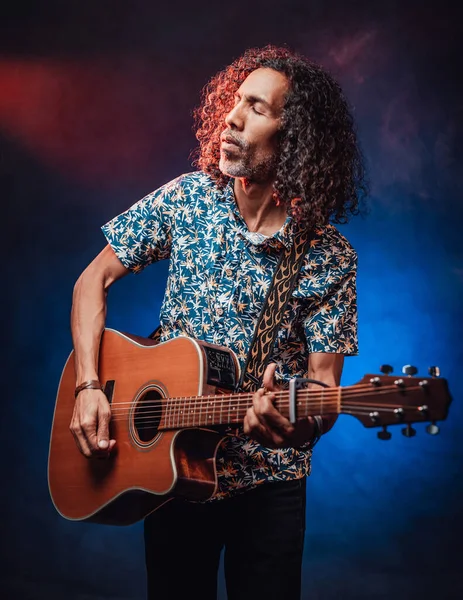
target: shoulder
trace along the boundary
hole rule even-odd
[[[175,188],[181,188],[189,191],[194,194],[200,191],[214,191],[218,190],[218,186],[211,176],[201,171],[192,171],[194,172],[185,173],[179,176],[167,184],[168,187]]]
[[[201,171],[192,171],[194,172],[185,173],[177,177],[160,188],[163,197],[168,198],[175,203],[186,204],[196,203],[199,201],[204,201],[215,196],[220,191],[216,183],[211,176]]]
[[[353,247],[343,234],[333,225],[330,224],[316,230],[309,250],[306,256],[306,263],[314,260],[318,264],[342,267],[346,267],[350,265],[355,265],[357,261],[357,253]]]
[[[357,253],[345,236],[332,225],[327,225],[316,230],[301,268],[299,280],[294,295],[303,297],[310,296],[321,297],[332,292],[348,279],[355,277],[357,265]]]

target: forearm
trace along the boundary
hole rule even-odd
[[[308,371],[308,378],[321,382],[331,387],[339,386],[341,378],[344,360],[344,356],[339,354],[321,354],[312,354],[309,360]],[[325,414],[321,413],[322,423],[322,433],[328,432],[333,426],[337,419],[338,414]],[[313,384],[309,384],[309,388],[320,390],[320,386]]]
[[[338,417],[338,414],[319,414],[322,420],[321,427],[321,433],[324,434],[328,432],[334,425]],[[321,382],[325,383],[331,387],[335,386],[336,384],[326,380],[321,379],[320,376],[311,377],[311,378]],[[312,389],[320,390],[322,388],[316,384],[309,384],[307,388]]]
[[[76,385],[88,380],[98,379],[98,359],[100,340],[105,325],[106,313],[106,304],[107,290],[102,276],[95,273],[91,265],[79,277],[74,288],[71,316],[71,329],[75,355]]]

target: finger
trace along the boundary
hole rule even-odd
[[[260,390],[253,396],[253,405],[254,411],[261,424],[268,430],[275,434],[279,433],[285,436],[291,435],[294,431],[294,427],[275,407],[273,403],[275,399],[275,395],[271,393],[260,392]]]
[[[263,387],[270,391],[277,391],[281,388],[275,383],[275,372],[277,367],[276,363],[270,363],[266,368],[264,372],[263,381]]]
[[[97,427],[96,418],[85,416],[81,421],[81,427],[83,435],[91,453],[93,454],[99,451],[97,433]]]
[[[71,429],[75,442],[79,450],[86,458],[90,458],[92,454],[83,431],[79,428],[80,429]]]
[[[250,437],[266,448],[276,448],[286,446],[288,445],[286,439],[276,431],[269,430],[264,427],[255,416],[253,417],[251,415],[245,417],[245,421],[247,425],[244,432]]]
[[[275,397],[274,393],[266,391],[265,388],[261,388],[254,394],[253,399],[253,406],[252,406],[257,417],[264,426],[266,425],[267,421],[267,416],[273,414],[275,418],[279,415],[281,416],[273,404]]]
[[[74,407],[74,412],[69,428],[72,434],[77,447],[82,454],[88,458],[92,455],[83,432],[80,426],[79,420],[76,415],[76,410]]]
[[[253,438],[262,443],[263,441],[267,442],[266,430],[263,424],[259,420],[252,407],[247,410],[244,421],[244,431],[248,436]]]
[[[110,445],[109,434],[109,425],[111,414],[109,407],[102,407],[100,403],[98,414],[97,437],[97,447],[101,450],[108,450]]]

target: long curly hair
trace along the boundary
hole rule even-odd
[[[220,134],[224,129],[226,116],[233,106],[235,92],[251,72],[261,67],[273,69],[284,74],[288,79],[289,87],[284,106],[278,140],[279,151],[274,184],[274,195],[278,202],[284,203],[289,214],[310,228],[326,224],[330,221],[336,223],[346,223],[351,215],[358,214],[363,199],[367,193],[364,164],[349,106],[339,85],[324,69],[301,56],[286,49],[269,45],[263,48],[249,49],[229,66],[215,75],[202,90],[201,104],[194,112],[196,127],[196,136],[199,142],[194,164],[213,178],[221,188],[230,180],[219,170],[220,150]]]

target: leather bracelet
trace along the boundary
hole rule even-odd
[[[97,380],[89,380],[82,383],[75,388],[74,396],[77,398],[78,394],[85,389],[97,389],[101,390],[103,389],[99,381]]]

